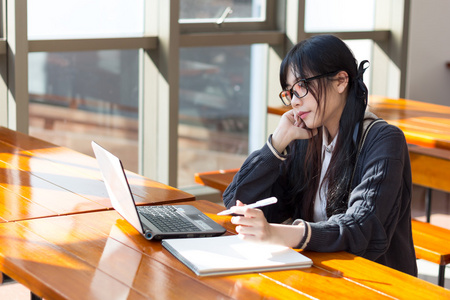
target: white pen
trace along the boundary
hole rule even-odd
[[[246,205],[247,207],[254,208],[265,206],[273,204],[277,202],[277,198],[275,197],[271,197],[261,200],[260,200],[252,204]],[[234,212],[230,209],[217,213],[219,214],[216,215],[228,215],[233,213]]]

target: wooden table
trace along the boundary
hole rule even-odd
[[[305,269],[226,276],[198,277],[162,247],[160,242],[146,240],[114,211],[110,210],[0,224],[0,270],[24,285],[37,295],[46,299],[249,299],[321,299],[325,298],[370,299],[390,299],[394,298],[415,299],[449,299],[450,291],[419,279],[345,252],[327,253],[302,252],[314,261],[313,267]],[[229,234],[234,234],[234,226],[230,222],[230,216],[220,216],[214,215],[224,207],[204,200],[188,202],[203,211],[227,229]]]
[[[66,148],[61,147],[0,126],[0,222],[19,220],[92,211],[106,210],[112,208],[105,186],[101,179],[101,174],[94,158]],[[151,180],[131,172],[127,172],[133,194],[138,205],[146,204],[169,203],[191,200],[195,200],[194,196],[185,192]]]

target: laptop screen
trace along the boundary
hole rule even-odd
[[[115,156],[93,141],[92,142],[92,146],[104,180],[113,208],[137,230],[142,234],[144,233],[129,186],[120,160]]]

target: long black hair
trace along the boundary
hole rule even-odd
[[[303,41],[294,46],[285,57],[280,68],[280,83],[284,90],[288,85],[286,79],[290,70],[298,79],[329,73],[333,73],[328,77],[324,77],[315,81],[307,87],[318,103],[319,112],[323,112],[327,102],[326,95],[327,85],[333,76],[339,71],[345,71],[348,75],[347,100],[339,122],[339,133],[333,155],[323,181],[328,183],[326,212],[328,217],[332,215],[345,212],[347,208],[350,182],[355,160],[358,142],[361,134],[364,115],[367,104],[367,89],[362,79],[366,61],[361,62],[359,68],[352,52],[343,41],[332,35],[318,35]],[[319,188],[320,176],[322,161],[322,139],[323,129],[317,135],[308,140],[297,140],[292,142],[290,146],[292,153],[286,161],[284,168],[284,177],[289,187],[289,195],[295,208],[295,217],[300,217],[309,221],[313,221],[315,195]]]

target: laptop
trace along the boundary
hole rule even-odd
[[[148,240],[158,240],[172,238],[204,237],[217,236],[224,234],[227,230],[221,226],[192,205],[160,205],[136,206],[122,163],[119,158],[115,156],[92,140],[92,147],[101,171],[113,208],[138,231]]]

